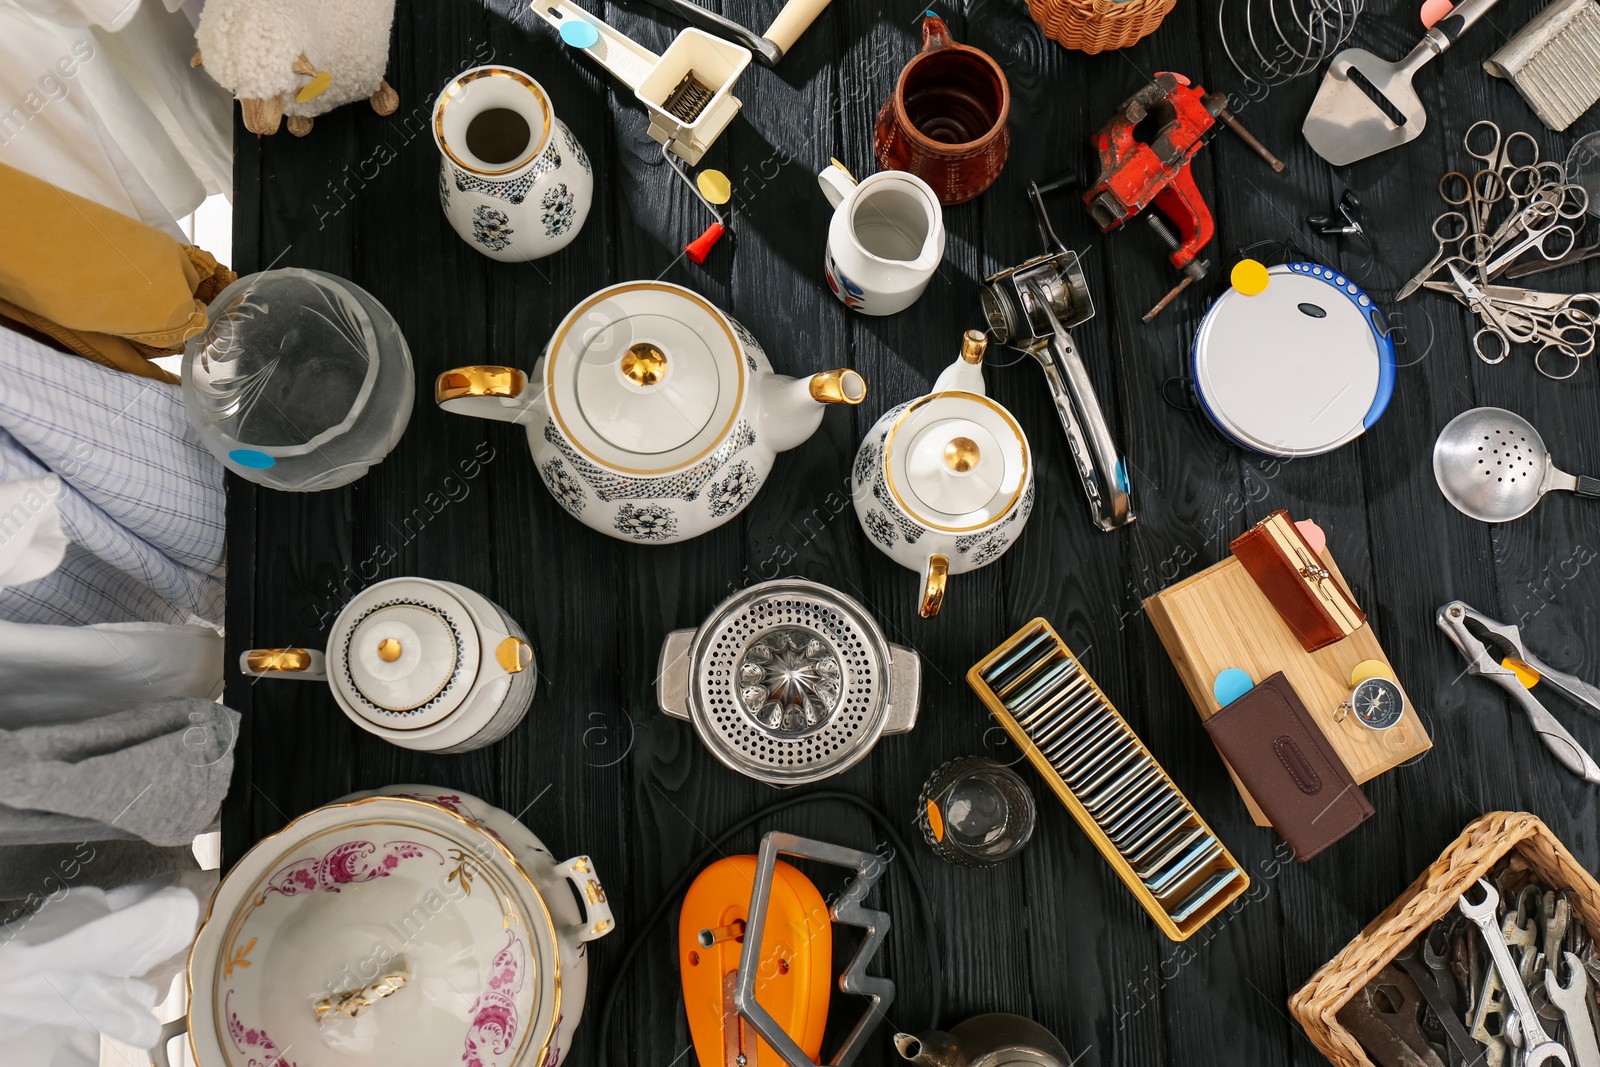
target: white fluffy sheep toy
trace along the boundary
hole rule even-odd
[[[378,115],[391,115],[398,106],[398,93],[384,80],[395,0],[207,0],[195,34],[199,46],[191,65],[204,67],[211,77],[240,100],[245,127],[258,135],[275,133],[285,115],[290,133],[302,137],[312,129],[313,118],[346,103],[367,98]]]

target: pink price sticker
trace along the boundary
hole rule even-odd
[[[1453,10],[1454,4],[1449,0],[1425,0],[1421,8],[1421,20],[1424,27],[1430,29]]]
[[[1309,546],[1316,555],[1322,556],[1326,545],[1326,536],[1323,530],[1313,521],[1308,519],[1298,520],[1294,524],[1306,541]]]

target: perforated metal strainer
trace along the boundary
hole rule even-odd
[[[1537,430],[1525,419],[1509,410],[1493,407],[1478,407],[1459,414],[1441,431],[1434,448],[1433,465],[1436,480],[1447,499],[1464,514],[1485,522],[1505,522],[1528,514],[1550,490],[1566,490],[1585,497],[1600,497],[1600,479],[1569,474],[1554,465]]]
[[[702,742],[723,765],[771,785],[790,786],[812,783],[844,771],[864,758],[881,735],[907,732],[915,725],[920,687],[920,661],[915,651],[888,643],[875,621],[857,601],[827,586],[798,578],[754,584],[724,601],[698,629],[672,631],[664,642],[658,675],[658,699],[664,713],[691,721]]]

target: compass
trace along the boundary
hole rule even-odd
[[[1342,722],[1348,713],[1363,725],[1374,730],[1386,730],[1398,724],[1404,712],[1405,700],[1403,693],[1395,681],[1384,677],[1369,677],[1359,682],[1353,690],[1349,700],[1341,705],[1335,719]]]

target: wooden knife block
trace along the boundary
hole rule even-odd
[[[1432,743],[1407,695],[1402,721],[1385,732],[1370,729],[1348,714],[1343,722],[1334,721],[1340,705],[1350,698],[1350,673],[1362,660],[1377,660],[1389,666],[1389,677],[1397,677],[1369,622],[1344,639],[1307,654],[1237,559],[1230,555],[1226,559],[1145,599],[1143,606],[1203,720],[1221,710],[1212,690],[1216,675],[1229,667],[1242,669],[1258,682],[1281,670],[1358,783],[1362,783],[1431,749]],[[1271,825],[1235,775],[1234,781],[1257,826]],[[1326,549],[1321,559],[1340,582],[1349,587]]]

